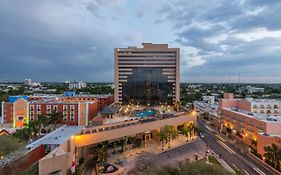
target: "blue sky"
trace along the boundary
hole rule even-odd
[[[117,47],[140,46],[142,42],[167,43],[172,47],[181,47],[181,82],[238,82],[238,74],[241,73],[241,82],[281,83],[281,0],[197,0],[177,0],[173,1],[147,0],[52,0],[21,0],[17,1],[1,0],[0,8],[0,81],[4,79],[5,73],[10,81],[21,81],[26,78],[30,78],[36,81],[50,81],[81,80],[95,82],[113,81],[113,49]]]

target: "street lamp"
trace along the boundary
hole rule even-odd
[[[196,111],[194,111],[193,110],[192,115],[196,115]]]

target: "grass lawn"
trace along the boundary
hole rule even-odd
[[[209,156],[209,162],[213,164],[220,165],[221,167],[221,165],[214,156]],[[206,163],[207,162],[207,158],[206,158],[199,160],[195,163],[202,162]]]
[[[9,135],[3,135],[1,136],[0,137],[0,156],[4,156],[4,157],[9,154],[13,152],[24,148],[24,144],[19,143],[17,139],[17,138],[13,137],[15,136]]]

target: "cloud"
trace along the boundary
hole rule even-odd
[[[161,1],[138,0],[134,1],[124,0],[77,0],[19,1],[1,0],[0,5],[0,79],[4,78],[4,74],[8,74],[9,80],[21,81],[28,77],[38,81],[54,81],[75,80],[98,81],[113,81],[113,49],[117,47],[138,46],[143,42],[167,43],[172,47],[181,47],[181,78],[183,82],[189,81],[216,82],[228,81],[235,81],[239,72],[243,81],[281,82],[281,61],[280,57],[281,49],[281,2],[277,0],[236,0],[232,1],[220,0],[211,0],[199,1],[189,0]]]
[[[127,41],[126,36],[120,35],[114,32],[114,28],[108,20],[99,19],[100,10],[106,6],[114,10],[116,5],[121,6],[121,1],[111,1],[107,3],[103,1],[78,1],[74,0],[70,1],[51,1],[22,2],[0,1],[0,56],[1,60],[0,69],[0,77],[4,77],[4,74],[8,74],[9,80],[22,80],[28,77],[38,81],[54,81],[75,80],[98,81],[113,81],[113,48],[118,46],[119,42],[126,43]],[[118,12],[113,11],[103,18],[108,18]],[[92,12],[96,10],[95,16]]]
[[[281,66],[280,52],[281,34],[281,2],[276,0],[264,1],[257,1],[251,0],[247,1],[239,0],[234,1],[216,0],[197,1],[187,0],[179,0],[172,4],[166,4],[159,11],[162,22],[167,20],[172,24],[174,32],[177,36],[175,40],[185,52],[192,52],[195,54],[182,54],[182,59],[188,60],[188,68],[182,69],[183,76],[181,76],[183,81],[202,81],[229,82],[233,81],[236,82],[235,78],[239,73],[244,77],[245,82],[254,80],[258,82],[281,82],[281,71],[279,67]],[[264,77],[272,77],[268,79],[264,79]]]

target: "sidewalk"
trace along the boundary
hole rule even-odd
[[[234,146],[233,147],[237,149],[249,158],[260,165],[261,166],[269,171],[274,174],[281,174],[281,173],[276,170],[267,164],[265,162],[261,160],[250,152],[249,151],[249,146],[246,145],[240,141],[236,142],[238,141],[235,142],[222,133],[218,131],[215,128],[214,131],[217,135],[221,136],[225,139],[230,143]]]
[[[227,164],[223,159],[219,158],[220,157],[216,155],[214,156],[223,167],[229,172],[234,174],[236,172],[230,167],[231,166]]]
[[[160,153],[165,153],[182,146],[188,144],[198,141],[198,138],[191,140],[187,142],[187,138],[181,135],[180,134],[176,140],[171,141],[171,146],[169,149],[168,146],[169,144],[167,143],[164,148],[166,149],[162,150],[162,146],[161,143],[159,143],[153,140],[150,140],[146,142],[145,147],[136,148],[128,150],[126,150],[122,153],[119,153],[115,154],[108,158],[108,162],[109,162],[123,166],[125,172],[128,171],[134,167],[136,162],[136,158],[141,155],[148,155],[146,156],[153,155],[151,156],[162,154]]]

